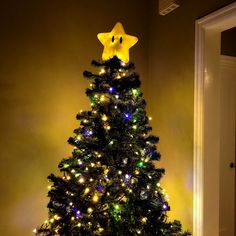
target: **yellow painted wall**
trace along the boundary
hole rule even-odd
[[[185,228],[192,230],[192,220],[193,170],[193,127],[194,83],[194,52],[195,30],[195,20],[204,16],[232,2],[228,0],[221,0],[180,1],[181,6],[169,15],[163,16],[158,16],[158,1],[154,0],[150,0],[149,11],[149,60],[148,67],[149,77],[147,83],[147,99],[148,109],[154,118],[153,122],[154,132],[160,136],[160,141],[159,148],[162,155],[162,160],[158,165],[166,167],[166,175],[163,179],[162,182],[170,196],[170,202],[172,209],[170,216],[181,220]]]
[[[85,69],[91,69],[90,65],[91,59],[100,59],[103,48],[96,37],[97,33],[110,31],[117,21],[121,21],[124,25],[126,32],[139,37],[139,42],[131,52],[131,58],[135,61],[137,70],[141,75],[142,81],[146,81],[147,73],[147,5],[145,0],[141,1],[131,0],[110,1],[104,0],[95,1],[81,0],[66,1],[62,0],[38,1],[24,1],[1,1],[0,8],[0,116],[1,133],[0,138],[1,154],[0,177],[1,181],[0,208],[0,236],[23,236],[32,235],[32,229],[43,222],[47,215],[47,182],[46,177],[52,172],[57,172],[57,166],[61,159],[70,156],[72,147],[67,144],[67,139],[78,125],[75,116],[79,110],[88,108],[88,100],[84,92],[89,83],[83,78],[82,73]]]

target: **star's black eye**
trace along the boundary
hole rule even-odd
[[[112,43],[113,43],[115,38],[114,37],[113,35],[112,39]]]
[[[120,36],[120,44],[122,44],[123,40],[122,36],[121,38]]]

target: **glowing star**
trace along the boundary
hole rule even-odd
[[[99,40],[104,46],[104,50],[102,56],[102,60],[107,60],[112,58],[116,56],[122,61],[126,63],[129,62],[129,49],[137,43],[138,39],[137,37],[128,35],[125,32],[123,27],[121,23],[118,22],[114,27],[111,32],[105,33],[99,33],[97,36]]]

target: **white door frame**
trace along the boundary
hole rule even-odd
[[[195,50],[195,71],[194,94],[194,181],[193,214],[193,236],[215,236],[219,235],[219,127],[219,99],[219,70],[220,42],[221,32],[228,29],[236,26],[236,2],[231,4],[196,21]],[[214,117],[213,120],[208,117]]]

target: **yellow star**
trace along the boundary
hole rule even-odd
[[[102,57],[103,60],[107,60],[112,58],[116,55],[122,61],[127,63],[129,60],[129,48],[130,48],[137,43],[138,39],[137,37],[128,35],[125,32],[123,27],[121,23],[118,22],[114,27],[111,32],[105,33],[99,33],[97,36],[99,40],[104,46]]]

